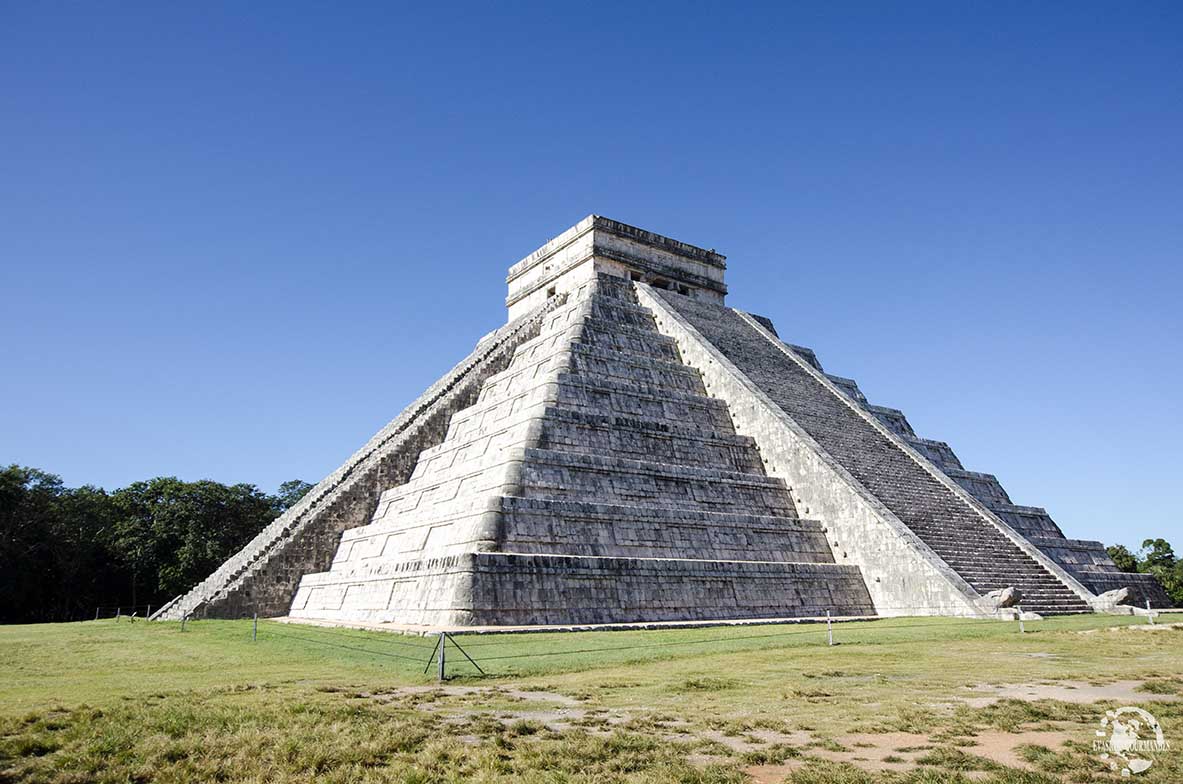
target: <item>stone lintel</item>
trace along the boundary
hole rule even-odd
[[[590,215],[511,267],[507,276],[508,294],[506,302],[510,319],[539,305],[548,298],[576,288],[599,272],[636,280],[722,304],[727,290],[724,283],[725,257],[720,254],[601,216]]]

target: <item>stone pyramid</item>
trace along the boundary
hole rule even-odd
[[[1168,602],[1153,579],[1119,573],[1099,543],[1068,540],[1042,509],[1015,506],[993,476],[965,471],[947,444],[917,437],[900,411],[870,405],[850,379],[826,375],[812,351],[781,342],[769,320],[725,307],[724,256],[593,215],[513,266],[509,274],[509,324],[482,339],[474,351],[341,467],[207,579],[155,617],[266,615],[433,626],[579,624],[778,618],[825,615],[991,615],[1001,611],[991,592],[1014,587],[1026,609],[1047,613],[1086,612],[1106,605],[1096,594],[1127,587],[1134,601]]]

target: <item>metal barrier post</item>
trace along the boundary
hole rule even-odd
[[[482,675],[486,675],[485,671],[480,667],[455,639],[455,638],[445,633],[448,639],[450,639],[455,647],[478,671]]]
[[[257,642],[258,622],[257,612],[255,612],[253,618],[252,642]]]
[[[101,607],[96,607],[95,617],[94,619],[96,622],[99,618],[99,615]]]
[[[446,635],[444,632],[440,632],[439,636],[438,659],[438,678],[441,682],[445,680],[445,647]]]
[[[1020,634],[1025,633],[1025,629],[1023,617],[1023,612],[1020,605],[1016,607],[1018,622],[1019,620]]]
[[[1148,622],[1150,625],[1154,625],[1153,615],[1151,609],[1150,599],[1149,601],[1148,597],[1145,602],[1147,612]]]
[[[829,647],[834,645],[832,628],[831,611],[827,609],[826,613],[827,623],[828,643]]]
[[[121,616],[121,608],[117,606],[117,612],[115,618],[116,623],[120,620]]]

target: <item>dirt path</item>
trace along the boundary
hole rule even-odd
[[[1113,701],[1124,704],[1151,701],[1172,701],[1180,699],[1177,695],[1160,694],[1137,690],[1145,683],[1140,680],[1123,680],[1105,684],[1066,681],[1006,684],[980,684],[966,689],[976,692],[986,692],[981,696],[968,696],[961,699],[971,707],[984,707],[1005,698],[1027,701],[1050,699],[1080,704],[1087,704],[1103,701]]]
[[[813,759],[848,763],[869,772],[905,772],[925,764],[925,758],[933,755],[970,754],[983,769],[962,771],[969,779],[983,777],[994,764],[1029,770],[1033,769],[1020,752],[1022,746],[1041,746],[1054,752],[1062,750],[1069,741],[1091,741],[1093,728],[1063,723],[1015,733],[987,729],[966,737],[938,738],[939,733],[863,732],[824,739],[804,730],[752,729],[740,732],[715,729],[674,717],[656,718],[642,711],[603,708],[565,694],[511,687],[451,686],[409,686],[373,693],[360,692],[356,696],[383,702],[397,702],[462,724],[475,719],[492,719],[507,728],[517,722],[535,722],[556,733],[579,730],[594,734],[608,734],[620,728],[657,735],[668,742],[686,744],[689,759],[700,765],[732,761],[737,757],[767,761],[743,769],[758,784],[780,782]],[[982,709],[1002,699],[1033,701],[1048,699],[1081,704],[1112,701],[1121,704],[1180,699],[1178,695],[1141,691],[1144,681],[1124,680],[1104,684],[1072,681],[975,685],[955,702]],[[472,743],[482,742],[478,736],[465,736]]]

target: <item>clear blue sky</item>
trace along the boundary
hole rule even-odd
[[[274,486],[290,477],[318,481],[502,320],[506,267],[589,212],[603,214],[727,253],[732,305],[773,317],[785,339],[816,348],[828,371],[857,378],[873,401],[905,409],[920,434],[949,440],[969,468],[996,472],[1016,502],[1047,506],[1069,535],[1135,544],[1151,534],[1183,539],[1178,493],[1182,471],[1183,3],[484,4],[431,11],[428,4],[7,3],[0,17],[0,458],[110,488],[157,474]]]

